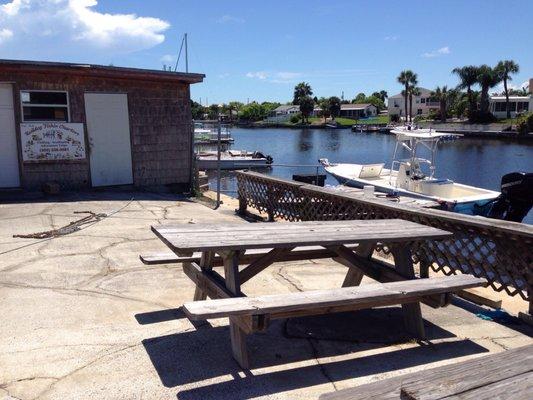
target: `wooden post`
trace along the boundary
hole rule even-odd
[[[240,193],[239,194],[238,200],[239,202],[238,214],[241,215],[246,215],[247,209],[247,202],[245,197]]]
[[[226,288],[235,295],[242,295],[240,288],[239,271],[239,252],[235,251],[229,251],[225,252],[221,252],[220,254],[224,261],[224,267]],[[246,334],[233,319],[234,318],[230,317],[230,334],[232,350],[234,358],[243,369],[249,369],[249,362],[246,344]]]
[[[420,339],[425,339],[425,331],[421,312],[420,303],[416,302],[417,303],[403,304],[402,308],[406,330],[417,338]],[[411,256],[411,251],[408,243],[392,246],[391,250],[394,257],[396,270],[399,273],[407,279],[415,279],[414,268]]]
[[[360,269],[352,267],[353,268],[348,268],[348,271],[343,282],[342,287],[359,286],[365,274]],[[365,258],[370,259],[372,255],[376,244],[364,243],[363,244],[359,244],[355,251],[355,253]]]
[[[200,261],[200,266],[203,272],[210,271],[213,267],[215,253],[211,251],[203,252],[202,253]],[[207,297],[206,292],[202,290],[199,286],[196,286],[193,301],[205,300]]]

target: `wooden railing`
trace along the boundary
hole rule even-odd
[[[244,213],[248,207],[267,214],[270,220],[279,219],[291,221],[401,218],[443,229],[455,233],[452,239],[441,241],[427,241],[418,244],[413,253],[416,262],[420,262],[421,276],[427,276],[429,269],[449,275],[460,272],[486,278],[493,289],[498,292],[504,291],[510,296],[518,296],[529,302],[529,314],[533,314],[533,226],[511,222],[453,213],[440,210],[415,208],[387,201],[362,197],[329,189],[271,177],[253,172],[237,172],[239,204],[239,211]],[[379,250],[388,253],[388,249],[385,243]]]

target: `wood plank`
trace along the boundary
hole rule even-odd
[[[425,339],[425,331],[421,311],[420,302],[415,303],[407,304],[402,304],[402,309],[404,317],[404,322],[406,330],[419,339]],[[407,279],[416,279],[410,249],[405,246],[395,246],[391,249],[394,257],[396,271]]]
[[[479,358],[467,363],[454,364],[441,367],[432,374],[431,382],[422,381],[414,377],[402,383],[402,399],[427,400],[437,400],[469,391],[533,371],[533,345],[507,351],[488,357]]]
[[[533,347],[532,345],[510,350],[494,355],[487,355],[458,363],[454,363],[449,366],[434,367],[429,369],[424,369],[416,372],[385,379],[333,392],[323,394],[318,398],[322,400],[373,400],[377,399],[384,400],[399,400],[402,386],[405,382],[421,381],[430,386],[434,375],[438,375],[441,369],[447,367],[458,367],[466,369],[474,369],[500,354],[510,353],[509,357],[521,357],[521,353],[525,352],[530,352]]]
[[[533,372],[527,373],[509,378],[505,380],[497,382],[458,394],[446,397],[442,400],[472,400],[487,399],[510,400],[529,400],[533,399]]]
[[[286,261],[295,261],[313,259],[334,258],[336,254],[323,248],[322,246],[302,246],[296,248],[287,254],[280,255],[279,262]],[[181,257],[172,252],[162,252],[140,255],[139,257],[142,262],[147,265],[169,264],[173,263],[194,262],[199,263],[202,252],[195,252],[190,256]],[[245,254],[241,255],[239,260],[241,264],[249,264],[272,249],[266,249],[253,249],[247,250]],[[221,256],[215,255],[214,262],[214,266],[222,266],[223,262]],[[347,247],[353,249],[357,248],[357,245],[348,245]]]
[[[448,238],[451,234],[442,230],[402,220],[374,220],[372,221],[334,221],[330,224],[326,221],[320,224],[314,223],[256,224],[245,224],[246,230],[238,229],[242,224],[221,224],[218,231],[211,225],[207,228],[200,225],[191,225],[178,232],[159,227],[152,228],[155,234],[177,254],[195,251],[220,250],[246,250],[255,248],[293,247],[319,245],[333,245],[387,241],[399,242],[433,238],[431,239]],[[250,225],[261,225],[254,229],[250,230]]]
[[[358,268],[351,266],[349,268],[342,285],[342,287],[359,286],[365,274]],[[375,244],[366,243],[359,246],[354,252],[361,257],[365,258],[370,260],[375,248]]]
[[[200,267],[204,273],[205,272],[212,270],[213,266],[214,252],[210,251],[202,253],[200,260]],[[201,289],[201,287],[197,285],[195,289],[193,300],[196,301],[201,300],[205,300],[207,296],[207,293]]]
[[[239,274],[239,278],[241,284],[247,281],[280,259],[282,256],[291,252],[292,248],[275,248],[255,260],[249,265],[242,270]]]
[[[492,291],[484,291],[474,288],[473,289],[463,290],[457,293],[457,296],[477,304],[484,305],[496,309],[501,309],[502,303],[502,299],[495,298]]]
[[[249,369],[249,358],[246,343],[246,333],[239,325],[235,318],[236,317],[230,317],[230,336],[233,356],[240,366],[244,369]],[[225,281],[227,290],[237,296],[242,294],[240,289],[239,266],[239,253],[235,251],[219,252],[219,254],[223,257],[224,263]],[[197,304],[204,302],[195,302]]]
[[[412,301],[416,301],[422,296],[445,292],[453,292],[466,288],[479,286],[485,284],[486,280],[468,275],[457,275],[455,276],[413,280],[381,284],[371,284],[355,287],[338,288],[334,289],[261,296],[253,298],[247,297],[184,303],[183,308],[188,317],[194,320],[226,317],[232,315],[255,315],[296,311],[317,308],[327,308],[352,305],[361,305],[367,308],[371,307],[375,304],[400,304]]]
[[[333,260],[349,268],[353,268],[354,267],[362,270],[366,275],[375,280],[383,283],[401,281],[406,279],[394,269],[394,265],[381,260],[369,259],[362,257],[350,250],[348,246],[337,247],[330,247],[331,251],[335,250],[340,256],[333,258]],[[439,294],[437,295],[425,296],[421,301],[425,304],[433,308],[438,308],[447,306],[451,300],[451,294]]]

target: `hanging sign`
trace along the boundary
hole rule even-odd
[[[67,160],[81,160],[86,158],[85,149],[84,132],[83,123],[47,122],[41,122],[37,123],[21,123],[21,138],[23,161],[44,161]]]

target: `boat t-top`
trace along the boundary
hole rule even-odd
[[[371,164],[330,163],[326,158],[319,160],[327,172],[337,179],[340,184],[358,188],[366,186],[374,186],[376,191],[385,193],[436,201],[440,203],[446,210],[470,214],[478,213],[481,208],[498,197],[501,193],[494,191],[453,182],[452,180],[436,178],[435,155],[439,141],[460,136],[439,132],[432,129],[422,129],[408,126],[390,130],[397,138],[390,169],[384,168],[385,163]],[[419,151],[425,148],[430,152],[430,159],[419,157]],[[407,150],[410,158],[402,159],[398,158],[403,149]]]

